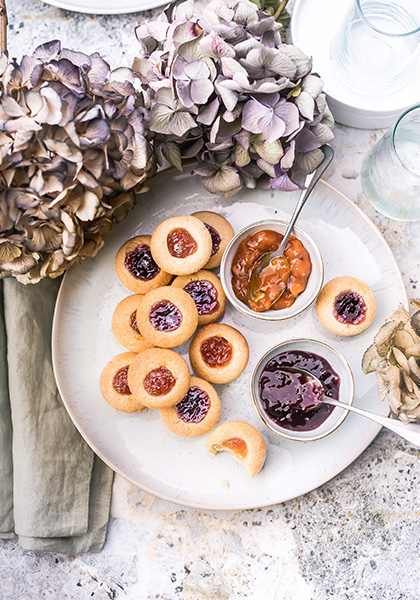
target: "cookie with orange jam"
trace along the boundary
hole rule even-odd
[[[102,372],[100,380],[100,386],[101,392],[104,398],[111,406],[117,410],[130,413],[142,411],[146,407],[138,399],[134,397],[128,383],[128,372],[132,362],[136,359],[137,354],[130,352],[125,352],[114,357],[105,367]]]
[[[244,466],[251,477],[255,476],[262,468],[264,464],[266,456],[266,445],[264,439],[259,431],[249,423],[238,421],[228,421],[220,425],[211,432],[206,442],[206,448],[208,453],[213,456],[222,451],[227,450],[231,451],[235,460]]]
[[[214,383],[227,383],[237,378],[243,371],[248,363],[249,355],[249,349],[247,341],[241,333],[232,327],[224,324],[210,324],[198,331],[191,342],[189,352],[190,359],[193,370],[202,378]]]
[[[185,396],[179,403],[172,407],[159,410],[165,425],[175,434],[184,437],[197,437],[209,432],[217,422],[220,414],[220,401],[216,391],[212,385],[205,380],[195,377],[191,377],[190,386]]]
[[[150,245],[154,261],[166,272],[176,275],[188,275],[202,269],[210,258],[212,249],[212,238],[204,223],[198,218],[189,215],[172,217],[167,219],[158,225],[152,235]]]
[[[130,365],[130,369],[128,373],[128,384],[134,398],[140,403],[150,408],[160,409],[173,406],[182,400],[188,391],[190,384],[190,377],[189,368],[185,360],[174,351],[162,348],[150,348],[139,353]]]

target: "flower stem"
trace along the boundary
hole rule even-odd
[[[279,17],[285,8],[288,2],[288,0],[282,0],[274,15],[274,20],[276,21]]]
[[[1,52],[7,52],[7,32],[8,20],[7,15],[6,0],[0,0],[0,46]]]

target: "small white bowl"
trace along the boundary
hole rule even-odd
[[[253,311],[250,307],[242,302],[235,296],[232,286],[231,263],[243,238],[265,229],[272,230],[283,234],[286,230],[288,223],[280,220],[270,219],[256,222],[244,228],[235,235],[227,246],[223,255],[220,270],[221,283],[229,301],[236,309],[249,316],[268,321],[281,321],[295,316],[309,307],[319,294],[323,283],[324,273],[323,261],[319,249],[311,237],[298,227],[294,227],[293,233],[303,244],[310,256],[312,268],[306,288],[291,307],[278,310],[270,310],[262,312]]]
[[[258,389],[258,385],[261,373],[267,362],[281,352],[299,350],[319,355],[326,359],[334,370],[340,376],[339,401],[352,406],[354,395],[354,381],[352,372],[349,365],[345,359],[337,350],[322,342],[309,339],[293,339],[277,345],[262,356],[255,367],[250,382],[252,400],[259,416],[265,425],[273,432],[287,439],[306,442],[318,440],[330,434],[340,426],[347,416],[349,411],[336,407],[319,427],[311,431],[293,431],[282,427],[270,419],[263,409]]]

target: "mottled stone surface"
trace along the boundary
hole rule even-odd
[[[15,542],[0,542],[0,590],[3,599],[30,600],[42,598],[145,600],[228,600],[240,598],[255,600],[355,600],[418,600],[420,596],[419,488],[420,466],[418,450],[387,432],[382,432],[359,459],[332,481],[304,497],[263,510],[212,513],[185,509],[149,496],[117,477],[114,489],[111,520],[106,544],[101,554],[72,557],[23,551]],[[134,26],[151,13],[117,16],[92,17],[59,10],[34,0],[19,0],[9,4],[9,47],[11,55],[19,56],[51,38],[60,38],[65,45],[88,52],[98,50],[115,66],[124,61],[135,51]],[[335,143],[336,159],[326,176],[328,181],[358,204],[376,223],[392,248],[402,271],[410,296],[419,296],[420,225],[393,222],[377,214],[362,194],[359,174],[363,158],[382,133],[358,130],[337,126]]]

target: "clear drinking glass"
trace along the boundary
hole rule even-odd
[[[373,206],[379,211],[390,218],[398,220],[411,221],[420,219],[420,105],[416,105],[403,113],[392,128],[385,134],[365,159],[362,167],[361,178],[364,191]]]
[[[381,95],[394,93],[408,83],[418,56],[418,49],[420,41],[420,0],[354,0],[345,20],[333,39],[331,47],[331,58],[334,69],[343,82],[359,93]]]

